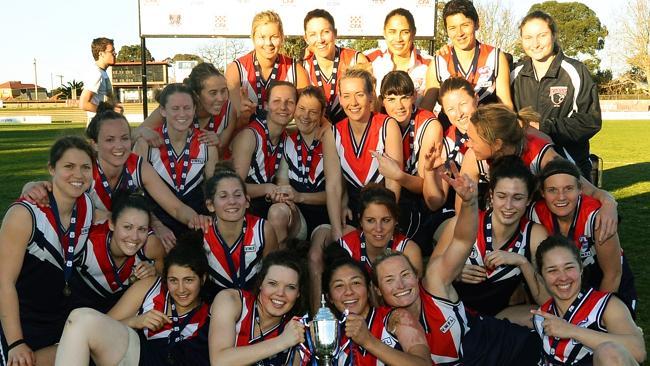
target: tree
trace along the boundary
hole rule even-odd
[[[575,2],[567,2],[559,3],[555,1],[547,1],[540,4],[534,4],[529,11],[541,10],[551,15],[554,19],[558,27],[558,40],[564,54],[570,57],[578,57],[585,60],[585,64],[589,69],[593,76],[601,63],[595,52],[604,48],[604,39],[608,35],[608,31],[598,18],[593,10],[583,3]]]
[[[73,99],[73,96],[79,97],[83,89],[84,83],[81,81],[77,81],[73,79],[73,80],[57,88],[52,91],[52,98],[56,100],[63,99]]]
[[[202,63],[203,59],[199,56],[192,54],[175,54],[172,59],[174,62],[179,61],[197,61],[198,63]]]
[[[141,62],[141,45],[137,44],[133,45],[126,45],[122,46],[117,56],[116,61],[119,62]],[[148,49],[146,51],[146,61],[155,61]]]
[[[206,44],[200,47],[197,51],[198,55],[206,62],[212,63],[215,67],[223,72],[226,65],[250,50],[251,48],[250,41],[246,42],[240,39],[219,39]]]
[[[282,48],[282,53],[293,58],[297,60],[301,60],[304,58],[305,50],[308,47],[303,37],[294,36],[290,36],[285,38]]]
[[[503,4],[501,0],[490,1],[486,0],[474,3],[479,16],[479,28],[477,32],[477,39],[485,43],[498,47],[504,51],[510,53],[514,53],[519,39],[518,26],[511,8]]]
[[[623,41],[624,54],[627,62],[631,69],[629,81],[633,82],[645,95],[650,95],[650,15],[650,0],[629,0],[627,4],[626,15],[620,22],[622,29],[620,35]]]

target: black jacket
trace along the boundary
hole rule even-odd
[[[531,59],[527,57],[521,60],[515,67],[511,74],[511,81],[513,88],[514,105],[517,110],[530,106],[541,115],[540,130],[550,136],[555,144],[558,153],[574,161],[586,178],[590,179],[591,164],[589,158],[589,139],[601,130],[602,122],[597,87],[584,64],[576,60],[567,57],[559,51],[544,77],[537,81]]]

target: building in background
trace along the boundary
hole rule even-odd
[[[123,62],[115,63],[111,68],[111,78],[114,91],[117,99],[122,103],[138,103],[143,101],[142,84],[142,62]],[[168,62],[147,62],[147,100],[154,101],[157,95],[162,88],[170,82],[168,70],[169,66]]]
[[[35,88],[34,84],[25,84],[20,81],[8,81],[0,84],[0,100],[11,101],[28,101],[47,100],[49,96],[45,87],[38,86]]]

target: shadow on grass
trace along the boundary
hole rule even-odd
[[[631,186],[637,183],[650,181],[650,162],[642,162],[640,163],[631,164],[605,170],[603,174],[603,188],[610,192],[622,188]]]

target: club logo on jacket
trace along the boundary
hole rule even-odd
[[[566,86],[552,86],[554,87],[550,87],[550,95],[551,103],[552,101],[554,107],[558,107],[562,104],[565,99],[568,92],[568,87]]]

